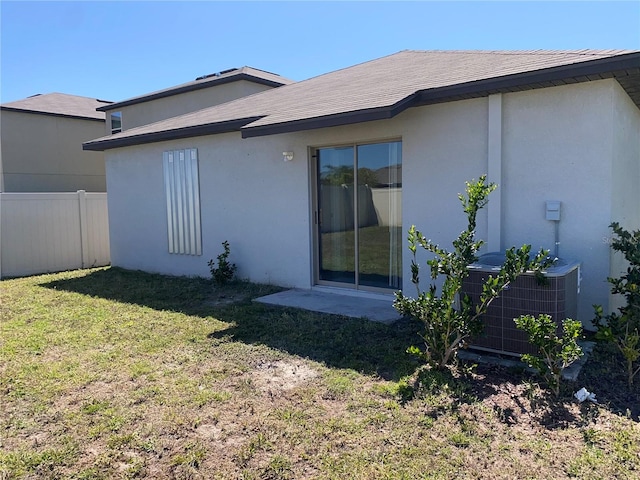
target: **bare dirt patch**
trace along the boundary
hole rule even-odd
[[[317,377],[319,372],[304,363],[300,362],[280,360],[275,362],[264,362],[258,365],[256,369],[251,372],[252,379],[259,388],[264,392],[274,392],[291,390],[308,381]]]

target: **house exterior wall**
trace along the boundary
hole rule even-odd
[[[615,82],[612,87],[612,109],[613,121],[611,126],[613,135],[612,176],[612,204],[611,221],[618,221],[623,228],[630,230],[640,230],[640,165],[640,111],[620,86]],[[626,272],[627,265],[621,253],[610,250],[610,277],[617,277]],[[614,309],[624,304],[624,297],[611,295],[609,308]],[[609,245],[612,234],[610,229],[607,236],[603,237],[603,242]],[[610,290],[610,284],[605,287]]]
[[[102,135],[105,122],[10,111],[0,111],[0,153],[2,160],[3,187],[5,192],[74,192],[78,190],[97,192],[104,192],[106,188],[104,157],[102,152],[82,151],[82,143]]]
[[[259,282],[271,282],[293,287],[309,288],[312,284],[312,230],[310,205],[310,161],[307,157],[308,148],[403,138],[403,218],[411,218],[437,241],[447,243],[466,225],[455,193],[464,190],[464,180],[483,174],[486,154],[486,100],[480,99],[439,105],[406,111],[393,120],[263,137],[243,139],[236,133],[165,142],[107,151],[107,166],[112,264],[127,268],[182,275],[209,275],[207,261],[221,253],[221,241],[229,240],[233,259],[239,265],[238,275]],[[198,148],[203,248],[201,257],[168,254],[162,160],[162,151],[183,148]],[[486,235],[486,217],[480,214],[479,235]],[[294,161],[284,163],[282,151],[294,151]]]
[[[107,111],[107,134],[111,134],[110,113],[119,110],[122,114],[122,131],[135,127],[152,123],[226,102],[273,88],[268,86],[244,80],[240,80],[223,84],[148,101]]]
[[[561,219],[559,223],[559,257],[582,261],[582,277],[578,316],[587,326],[593,317],[592,303],[609,304],[605,281],[609,271],[609,247],[601,240],[607,236],[612,210],[612,159],[613,145],[612,90],[615,80],[598,81],[504,95],[503,110],[502,209],[503,247],[530,243],[534,249],[542,247],[555,252],[554,222],[545,219],[545,201],[550,200],[561,200]]]
[[[487,172],[489,99],[481,98],[409,109],[391,120],[246,139],[233,133],[123,148],[107,151],[107,163],[112,265],[179,275],[210,275],[206,263],[222,251],[221,242],[228,240],[241,277],[293,287],[309,288],[313,283],[313,231],[311,205],[312,162],[307,153],[314,147],[403,139],[403,172],[402,211],[404,231],[414,224],[428,237],[449,249],[452,241],[467,224],[457,196],[466,182]],[[554,250],[554,229],[544,216],[545,200],[562,200],[562,219],[560,223],[560,256],[584,262],[579,318],[587,323],[592,318],[591,303],[609,304],[605,280],[609,272],[609,249],[605,242],[612,213],[613,101],[618,87],[614,79],[502,95],[502,160],[501,184],[493,196],[501,195],[501,232],[489,232],[486,209],[478,215],[478,239],[498,234],[503,248],[526,243]],[[197,147],[199,155],[203,256],[168,255],[162,171],[162,151]],[[625,164],[634,162],[633,135],[620,134],[619,149],[625,152]],[[404,290],[412,294],[409,251],[404,247]],[[282,151],[294,151],[294,161],[283,162]],[[617,101],[628,115],[633,115],[622,97]]]
[[[617,221],[624,227],[630,230],[640,229],[640,183],[640,111],[620,86],[616,82],[612,86],[613,100],[612,104],[613,116],[612,129],[613,137],[612,174],[613,178],[612,221]]]
[[[309,253],[308,238],[309,224],[307,166],[304,157],[305,149],[299,151],[300,157],[297,161],[286,163],[282,161],[283,142],[281,138],[271,137],[241,141],[239,132],[220,135],[146,145],[107,152],[110,229],[112,264],[126,268],[182,275],[209,276],[207,262],[222,252],[221,242],[229,240],[231,248],[231,261],[238,262],[238,275],[259,282],[271,282],[290,286],[309,285]],[[201,222],[203,244],[201,256],[168,254],[162,156],[163,151],[183,148],[198,148]]]

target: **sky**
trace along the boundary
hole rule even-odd
[[[480,49],[484,50],[575,49],[640,49],[640,1],[540,2],[510,1],[463,1],[355,2],[272,1],[252,2],[197,1],[189,2],[155,1],[111,1],[37,2],[0,0],[0,104],[17,100],[39,93],[58,92],[117,101],[191,81],[199,76],[246,65],[272,72],[297,81],[408,49],[429,50]]]

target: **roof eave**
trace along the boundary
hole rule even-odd
[[[635,52],[613,57],[529,72],[520,73],[496,78],[481,80],[449,86],[418,91],[392,106],[342,113],[333,115],[260,126],[242,128],[242,138],[247,138],[337,126],[391,118],[411,107],[464,99],[487,96],[491,94],[546,87],[562,84],[616,77],[617,72],[623,72],[640,69],[640,53]]]
[[[103,151],[123,147],[187,138],[239,131],[242,126],[259,119],[260,117],[249,118],[211,124],[201,125],[137,135],[118,138],[108,138],[85,142],[82,146],[83,150],[96,151]]]
[[[101,122],[105,122],[105,118],[98,118],[86,116],[66,114],[62,113],[48,112],[28,109],[8,107],[4,106],[0,106],[0,111],[7,111],[20,113],[35,114],[39,115],[50,116],[73,119],[82,120]]]
[[[341,113],[319,117],[298,120],[268,125],[256,126],[246,126],[241,129],[242,134],[242,138],[248,138],[323,128],[333,127],[378,120],[390,119],[415,104],[417,98],[414,93],[391,106],[387,106]]]
[[[636,75],[640,72],[640,51],[611,57],[510,75],[432,89],[421,90],[406,97],[393,105],[334,114],[325,116],[264,125],[253,126],[249,125],[264,116],[257,116],[252,118],[192,127],[112,140],[108,139],[84,144],[82,148],[99,150],[139,144],[240,130],[243,138],[248,138],[338,126],[392,118],[411,107],[464,99],[482,97],[495,93],[501,93],[609,78]]]
[[[128,106],[155,100],[193,91],[243,80],[262,85],[273,87],[285,86],[287,82],[279,82],[259,77],[245,73],[240,73],[228,77],[216,78],[212,80],[205,80],[200,83],[191,84],[176,88],[172,88],[122,101],[99,107],[95,110],[104,112]]]
[[[640,69],[640,53],[631,53],[619,56],[540,70],[515,74],[502,77],[482,80],[444,87],[419,91],[416,106],[423,105],[460,98],[468,98],[484,96],[494,93],[502,93],[527,89],[541,88],[559,85],[566,83],[574,83],[615,77],[622,72]]]

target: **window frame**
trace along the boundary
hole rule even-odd
[[[120,111],[110,112],[110,130],[112,135],[118,133],[122,132],[122,112]],[[121,126],[114,128],[114,118],[116,118]]]

